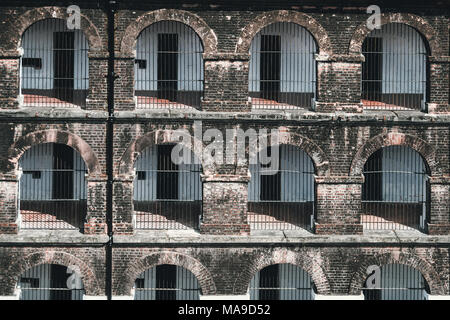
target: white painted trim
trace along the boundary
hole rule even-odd
[[[359,295],[323,295],[315,294],[315,300],[364,300],[364,296],[363,294]]]
[[[246,295],[200,295],[200,300],[250,300],[250,295],[248,294],[244,294]]]
[[[112,295],[111,300],[134,300],[134,295],[130,295],[132,296],[113,296]]]
[[[20,288],[16,288],[14,291],[14,295],[8,296],[1,296],[0,294],[0,300],[18,300],[20,299],[20,295],[21,291]]]
[[[83,300],[107,300],[107,296],[97,296],[87,295],[83,295]]]
[[[428,295],[428,300],[450,300],[450,295]]]

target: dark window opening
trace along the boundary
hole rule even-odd
[[[50,291],[50,300],[71,300],[72,296],[72,292],[67,287],[67,280],[70,275],[67,271],[67,267],[59,265],[51,265],[51,273],[50,286],[53,290]]]
[[[30,174],[32,175],[32,179],[41,179],[41,171],[23,171],[23,174]]]
[[[365,62],[363,63],[362,74],[362,91],[363,99],[374,101],[378,101],[381,99],[382,87],[382,69],[383,61],[382,38],[366,38],[363,44],[363,48],[362,48],[365,58]]]
[[[42,59],[40,58],[22,58],[22,67],[31,67],[35,69],[42,69]]]
[[[370,156],[369,160],[365,163],[364,167],[365,177],[365,183],[363,184],[362,199],[369,201],[382,201],[382,155],[383,149],[379,149],[374,153]]]
[[[137,64],[139,69],[146,69],[147,67],[147,61],[142,59],[136,59],[135,62],[135,64]]]
[[[73,174],[74,162],[73,164],[74,156],[74,150],[70,147],[66,145],[60,144],[54,144],[53,149],[53,199],[73,199]]]
[[[261,174],[260,183],[260,200],[271,201],[281,201],[281,173],[279,170],[275,173],[271,172],[267,170],[265,174]],[[271,158],[271,147],[267,147],[267,157]],[[261,165],[262,168],[267,168],[270,164],[265,165]]]
[[[137,171],[137,179],[140,180],[145,180],[146,178],[146,172],[144,171]]]
[[[281,55],[281,36],[277,35],[261,35],[261,47],[260,70],[261,83],[260,81],[262,98],[277,101],[279,100],[280,87]]]
[[[280,300],[279,292],[280,294],[279,286],[280,288],[279,277],[279,265],[272,265],[265,268],[260,271],[259,282],[259,300]]]
[[[172,162],[171,155],[174,145],[158,145],[157,174],[157,199],[178,199],[178,166]]]
[[[21,278],[20,282],[24,287],[33,289],[38,288],[39,288],[39,278]],[[26,283],[26,287],[25,285]]]
[[[71,102],[73,101],[74,77],[74,32],[54,32],[53,54],[54,66],[54,85],[55,97],[61,100]]]
[[[157,289],[155,293],[155,300],[176,300],[176,290],[171,290],[176,288],[176,265],[160,265],[156,267],[156,287]],[[157,290],[159,289],[167,289],[165,290]]]
[[[136,278],[135,285],[136,289],[144,289],[145,287],[145,279],[139,278],[137,280]]]
[[[177,95],[178,66],[178,34],[158,34],[158,71],[157,69],[158,77],[158,99],[166,99],[170,101],[176,101]]]

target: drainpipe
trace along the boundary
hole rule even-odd
[[[108,40],[108,63],[107,86],[108,117],[106,125],[106,167],[107,177],[106,200],[106,213],[107,231],[109,238],[109,240],[106,246],[106,264],[105,287],[107,299],[111,301],[112,295],[112,257],[113,235],[113,201],[113,149],[114,127],[114,82],[116,78],[114,71],[114,61],[115,57],[114,52],[114,40],[115,36],[114,29],[114,23],[115,7],[116,1],[110,0],[106,0],[104,8],[106,12],[108,24],[107,28]]]

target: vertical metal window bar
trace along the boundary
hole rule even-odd
[[[191,108],[200,109],[203,92],[204,73],[203,60],[203,45],[197,34],[189,27],[182,23],[171,21],[164,21],[153,24],[142,31],[137,40],[137,50],[135,64],[135,95],[137,99],[137,108],[143,109],[158,108],[171,108],[180,109]]]
[[[429,199],[428,176],[429,172],[425,163],[420,154],[408,147],[402,146],[391,146],[380,149],[370,156],[364,167],[364,173],[365,181],[362,188],[362,210],[361,221],[365,230],[405,230],[416,229],[425,232],[429,214]]]
[[[135,282],[135,300],[199,300],[201,292],[201,288],[197,279],[189,270],[175,265],[159,265],[149,269],[139,275]]]
[[[22,229],[73,229],[83,231],[87,207],[86,192],[87,186],[85,178],[87,171],[84,161],[78,153],[66,145],[50,143],[38,145],[26,151],[18,162],[22,172],[19,182],[19,211]]]
[[[250,300],[314,300],[314,284],[309,274],[297,266],[290,264],[276,264],[264,268],[257,273],[252,279],[250,283]]]
[[[253,109],[294,109],[298,108],[313,109],[316,90],[316,66],[315,55],[317,51],[317,46],[313,37],[305,28],[293,23],[274,23],[261,30],[252,41],[250,49],[249,92]]]
[[[314,166],[310,157],[304,152],[295,146],[287,145],[281,145],[279,148],[279,167],[272,171],[270,165],[262,165],[261,163],[250,165],[251,180],[249,184],[248,221],[252,230],[280,230],[305,229],[312,232],[314,225],[314,212],[315,190]],[[270,146],[267,151],[267,155],[271,156]]]
[[[420,110],[425,111],[425,104],[427,100],[427,74],[428,50],[422,37],[414,28],[398,23],[383,25],[381,30],[375,30],[370,33],[363,43],[362,52],[365,58],[362,67],[361,101],[365,109],[373,110]]]
[[[20,300],[82,300],[85,292],[79,275],[77,274],[73,275],[73,272],[64,266],[51,264],[44,264],[32,268],[28,270],[20,277],[18,285],[20,289]],[[68,277],[74,277],[78,278],[77,281],[72,282]],[[68,282],[75,285],[69,288],[68,286]]]
[[[400,264],[389,264],[381,267],[379,277],[380,275],[379,286],[375,281],[371,284],[368,284],[367,281],[373,280],[375,276],[369,276],[362,291],[366,300],[428,300],[429,288],[427,282],[419,271],[411,267]]]
[[[172,162],[171,155],[174,145],[156,145],[145,150],[136,161],[136,176],[134,182],[134,205],[136,229],[160,229],[164,230],[175,229],[198,229],[201,217],[202,207],[202,185],[200,177],[201,165],[194,162],[195,157],[192,152],[186,148],[182,151],[190,154],[191,164],[184,163],[177,165]]]
[[[86,38],[81,30],[72,31],[67,28],[65,20],[57,19],[45,19],[34,24],[25,31],[22,37],[23,56],[21,58],[21,95],[23,99],[23,107],[85,107],[89,83],[88,44]]]

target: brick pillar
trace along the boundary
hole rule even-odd
[[[89,86],[88,95],[86,101],[86,110],[107,110],[107,80],[108,62],[107,57],[103,56],[93,56],[89,55]]]
[[[84,234],[106,234],[106,210],[105,212],[106,204],[106,187],[107,181],[105,177],[102,178],[98,177],[87,177],[87,192],[88,190],[87,199],[87,206],[86,221],[84,227]]]
[[[431,210],[430,221],[428,227],[429,234],[436,235],[446,235],[450,234],[450,177],[430,177],[431,199]]]
[[[134,176],[128,177],[119,177],[114,180],[113,189],[113,228],[115,234],[133,234],[134,230],[134,225],[133,221],[134,217],[133,194],[133,184]]]
[[[363,182],[363,177],[336,176],[326,177],[316,177],[317,196],[316,207],[316,234],[362,234],[363,228],[360,222],[361,202],[361,190]]]
[[[17,199],[18,187],[17,178],[12,176],[2,176],[0,179],[0,234],[16,234],[18,231],[19,224],[17,220]]]
[[[317,64],[317,85],[316,112],[333,112],[337,111],[362,112],[362,108],[360,104],[361,88],[361,74],[362,62],[364,58],[362,55],[344,55],[322,56],[318,55],[316,58]]]
[[[134,94],[134,57],[117,57],[115,64],[115,73],[117,77],[115,81],[114,98],[114,107],[116,111],[135,110],[136,104]]]
[[[205,82],[202,106],[202,110],[207,111],[214,111],[243,112],[251,110],[248,100],[248,82],[249,60],[249,55],[226,54],[212,55],[204,55],[205,69]]]
[[[432,114],[435,113],[450,113],[449,96],[449,80],[450,74],[448,57],[438,57],[432,56],[429,58],[430,62],[430,94],[428,106],[428,112]]]
[[[0,103],[1,109],[17,109],[19,106],[19,72],[20,56],[16,55],[11,56],[2,56],[0,59]]]
[[[239,175],[209,175],[207,176],[202,176],[203,184],[203,218],[200,227],[200,233],[207,234],[247,235],[251,232],[247,219],[247,211],[248,189],[249,176]]]

